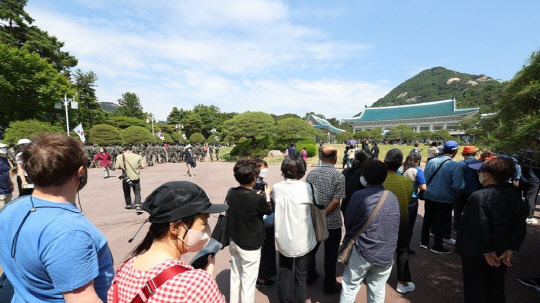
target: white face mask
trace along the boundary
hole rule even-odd
[[[362,186],[367,188],[368,186],[368,184],[366,180],[363,175],[360,177],[360,182],[362,185]]]
[[[268,169],[266,168],[262,168],[264,169],[261,169],[259,174],[259,178],[264,178],[266,177],[268,173]]]
[[[187,242],[183,240],[180,236],[177,236],[179,240],[180,240],[186,244],[188,252],[197,252],[204,248],[208,242],[210,238],[211,229],[210,229],[209,225],[206,225],[204,230],[202,231],[192,229],[188,229],[187,234]]]
[[[483,187],[484,183],[484,182],[486,178],[485,177],[483,172],[482,172],[480,173],[479,174],[479,180],[480,184],[482,184]]]

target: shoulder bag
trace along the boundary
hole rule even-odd
[[[155,294],[158,288],[172,278],[180,274],[190,270],[189,269],[179,265],[174,265],[164,270],[156,276],[148,280],[144,285],[138,292],[136,296],[129,302],[134,303],[143,303],[147,302],[152,295]],[[118,284],[117,286],[116,276],[112,283],[113,291],[113,303],[119,303]],[[127,259],[121,266],[117,272],[118,273],[121,269],[130,259]]]
[[[444,161],[439,165],[434,173],[427,182],[426,185],[427,186],[433,179],[437,173],[443,165],[445,163],[448,161],[452,160],[451,159],[447,159]],[[425,190],[420,190],[418,193],[417,197],[421,200],[425,200],[424,197]]]
[[[317,204],[315,194],[314,186],[308,182],[310,186],[312,191],[312,195],[313,203],[311,206],[311,216],[317,242],[324,242],[328,238],[329,234],[327,227],[325,209],[324,205]]]
[[[7,278],[7,276],[3,272],[0,276],[0,303],[10,303],[14,294],[14,290],[13,286]]]
[[[218,218],[218,220],[212,233],[211,238],[212,238],[216,240],[222,244],[221,250],[222,250],[227,246],[228,246],[230,241],[228,227],[228,211],[225,211],[225,214],[221,213]],[[230,192],[231,192],[232,188],[230,188],[227,193],[224,203],[227,204]]]
[[[370,215],[357,232],[347,243],[343,245],[339,248],[338,257],[338,262],[342,263],[346,265],[350,257],[355,241],[371,222],[377,214],[384,203],[388,194],[388,190],[384,190],[382,195],[375,208]]]

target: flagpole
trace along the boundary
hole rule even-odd
[[[70,135],[69,126],[68,109],[68,103],[67,96],[65,93],[64,98],[64,102],[63,102],[65,107],[66,121],[66,125],[67,133],[68,137]]]

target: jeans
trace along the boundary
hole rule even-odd
[[[464,290],[464,295],[465,303],[502,303],[506,302],[505,293],[505,280],[504,278],[507,267],[501,262],[500,267],[493,267],[487,264],[483,256],[473,256],[471,257],[462,257],[462,266]]]
[[[520,182],[520,188],[523,192],[523,194],[525,197],[525,202],[528,207],[528,218],[533,218],[534,216],[534,212],[536,205],[536,201],[540,185],[540,183],[536,183]]]
[[[279,263],[280,271],[278,285],[278,297],[281,303],[288,302],[289,298],[289,292],[290,280],[292,275],[293,263],[295,267],[295,293],[293,302],[298,303],[304,303],[306,298],[306,281],[309,261],[312,253],[310,252],[305,255],[300,257],[292,258],[284,256],[280,253],[279,256]]]
[[[429,236],[431,226],[433,225],[435,237],[434,238],[434,248],[441,248],[443,247],[442,243],[444,234],[447,232],[448,225],[451,220],[453,205],[453,203],[444,203],[432,201],[425,199],[425,212],[423,224],[422,228],[421,243],[427,246],[429,243],[430,234]]]
[[[131,186],[124,180],[122,180],[122,183],[124,195],[126,206],[130,206],[132,204],[131,197],[131,187],[133,187],[133,191],[135,196],[135,200],[134,205],[137,206],[141,206],[141,196],[140,192],[141,190],[140,183],[140,179],[136,180],[132,180],[133,185]]]
[[[385,286],[391,272],[392,267],[391,265],[387,266],[374,265],[365,260],[357,251],[356,247],[353,247],[349,260],[346,266],[345,266],[342,278],[342,288],[339,303],[353,303],[364,279],[366,279],[368,303],[383,303],[385,299]]]
[[[412,237],[415,223],[417,217],[418,211],[418,198],[411,197],[411,198],[409,206],[409,244]]]
[[[329,237],[324,242],[324,267],[325,273],[323,290],[333,290],[336,286],[336,267],[337,263],[338,251],[341,240],[341,227],[336,229],[328,229],[329,233]],[[311,255],[308,276],[312,277],[316,275],[316,254],[321,243],[318,243],[315,247]]]
[[[255,300],[255,289],[261,253],[261,249],[253,250],[244,250],[238,246],[235,242],[231,241],[229,247],[231,258],[230,290],[230,303],[253,303]]]
[[[397,244],[396,251],[397,278],[399,282],[410,282],[412,281],[408,257],[408,250],[410,242],[409,226],[408,225],[404,227],[400,227]]]

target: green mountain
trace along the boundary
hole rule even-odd
[[[114,112],[118,106],[116,103],[110,102],[99,102],[100,105],[102,109],[109,113]]]
[[[451,99],[456,98],[458,108],[479,107],[481,112],[488,112],[492,111],[494,103],[501,98],[505,84],[497,81],[485,75],[475,75],[457,72],[441,67],[436,67],[423,71],[397,86],[384,97],[375,102],[372,106],[376,107],[422,103]]]

